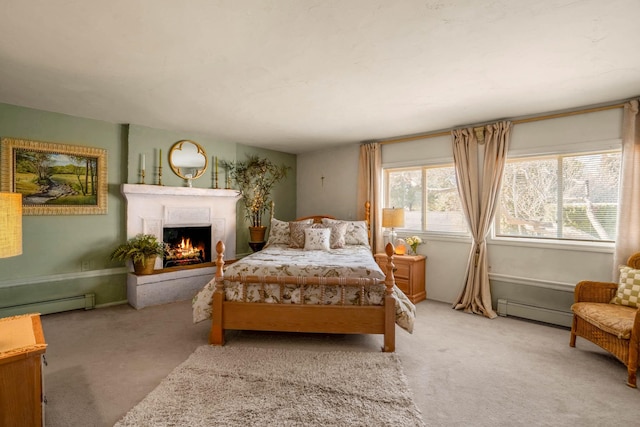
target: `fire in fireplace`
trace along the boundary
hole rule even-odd
[[[182,266],[211,262],[211,226],[190,226],[188,227],[165,227],[163,230],[163,241],[165,245],[163,268]]]

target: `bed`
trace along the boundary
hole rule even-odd
[[[225,330],[244,330],[347,334],[380,334],[384,335],[382,350],[389,353],[395,351],[395,324],[412,333],[416,307],[394,284],[393,246],[389,244],[385,249],[388,259],[385,273],[374,260],[369,244],[367,221],[341,221],[329,216],[311,216],[288,222],[272,219],[269,239],[265,248],[225,267],[223,242],[217,242],[216,276],[192,299],[194,322],[211,319],[210,345],[224,345]]]

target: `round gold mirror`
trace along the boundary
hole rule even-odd
[[[183,140],[175,143],[171,148],[169,154],[169,163],[173,172],[180,177],[186,180],[190,186],[192,180],[198,178],[203,175],[207,168],[208,160],[205,150],[196,142],[189,140]]]

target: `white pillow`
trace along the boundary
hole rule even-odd
[[[321,250],[328,251],[330,248],[330,242],[331,230],[327,228],[308,228],[304,230],[305,236],[304,250]]]

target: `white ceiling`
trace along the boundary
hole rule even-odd
[[[496,119],[521,116],[608,102],[640,95],[640,1],[636,0],[249,0],[0,0],[0,102],[119,123],[132,123],[162,129],[198,133],[218,139],[299,154],[336,145],[436,130]]]

